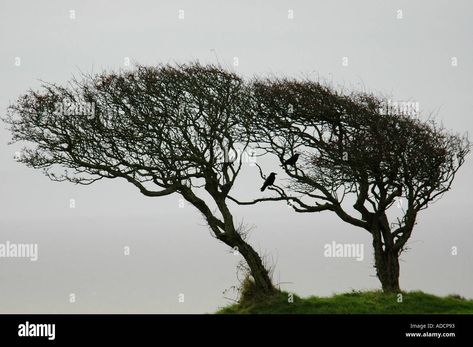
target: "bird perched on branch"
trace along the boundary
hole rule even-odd
[[[269,176],[266,179],[262,187],[261,186],[261,191],[263,191],[269,186],[273,185],[275,181],[275,179],[276,173],[272,172],[271,172]]]
[[[294,166],[297,161],[299,157],[299,154],[297,153],[295,154],[285,161],[283,163],[284,166]]]

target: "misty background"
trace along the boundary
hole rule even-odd
[[[202,63],[219,63],[245,77],[277,75],[320,79],[349,90],[375,91],[390,96],[393,101],[415,101],[426,116],[431,113],[449,129],[463,133],[473,129],[472,1],[251,1],[247,0],[231,1],[25,1],[1,0],[0,5],[0,111],[3,116],[8,105],[30,88],[39,88],[40,80],[63,83],[78,74],[132,68],[133,63],[150,64],[198,60]],[[0,243],[38,243],[39,261],[17,258],[0,258],[0,313],[69,313],[88,312],[209,313],[232,302],[224,297],[235,298],[235,292],[225,291],[238,284],[236,266],[242,258],[213,238],[197,210],[181,201],[179,194],[156,199],[142,196],[136,188],[123,180],[103,180],[90,186],[51,182],[41,172],[16,163],[12,157],[21,145],[7,146],[11,134],[0,124]],[[325,296],[340,292],[381,288],[373,267],[370,235],[366,231],[350,226],[331,213],[297,214],[282,203],[268,203],[252,206],[232,206],[234,218],[254,226],[249,241],[274,267],[274,280],[283,289],[303,296],[314,295]],[[473,159],[470,155],[455,180],[451,191],[421,214],[405,253],[401,257],[401,289],[420,290],[438,295],[457,294],[473,299],[473,237],[472,233]],[[235,188],[234,195],[242,199],[261,197],[258,168],[247,165]],[[331,242],[364,244],[365,259],[324,257],[324,245]],[[270,163],[261,162],[266,171],[283,172]],[[70,294],[75,294],[76,302],[70,303]],[[70,208],[70,199],[75,199],[75,208]],[[452,255],[452,247],[457,247],[458,255]],[[184,302],[178,302],[179,294],[184,294]],[[127,246],[131,254],[123,254]]]

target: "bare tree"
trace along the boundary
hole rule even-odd
[[[327,86],[308,80],[302,81],[281,79],[255,81],[253,85],[254,109],[252,129],[255,144],[262,151],[276,156],[289,179],[289,184],[284,187],[274,186],[270,188],[277,195],[245,202],[232,198],[240,204],[252,204],[263,201],[287,200],[297,212],[311,212],[332,211],[345,222],[366,230],[371,234],[377,275],[385,292],[399,292],[399,256],[411,236],[419,212],[450,189],[454,178],[470,149],[468,137],[451,134],[433,121],[422,121],[417,118],[399,111],[386,109],[383,99],[373,95],[358,93],[349,94],[338,92]],[[300,158],[292,165],[287,165],[286,159],[300,153]],[[400,209],[392,209],[395,204]]]
[[[272,294],[275,290],[269,274],[257,252],[246,242],[244,233],[240,232],[227,203],[227,198],[242,167],[242,156],[235,155],[246,149],[250,140],[249,135],[240,119],[248,108],[248,95],[245,84],[239,77],[216,66],[205,66],[196,63],[185,65],[163,65],[155,67],[136,66],[133,70],[117,73],[105,73],[73,80],[65,87],[46,83],[41,91],[30,91],[11,106],[5,120],[13,135],[13,142],[25,141],[30,144],[23,149],[20,161],[32,168],[42,169],[51,180],[87,185],[105,178],[122,178],[137,187],[144,196],[157,197],[177,193],[200,211],[217,239],[237,250],[246,260],[257,290],[265,295]]]

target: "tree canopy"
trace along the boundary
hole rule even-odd
[[[397,258],[411,235],[418,213],[450,189],[454,178],[470,150],[468,137],[451,133],[432,120],[424,121],[419,118],[399,112],[384,112],[386,100],[371,94],[354,92],[349,94],[339,92],[328,86],[309,80],[271,79],[258,79],[252,84],[253,106],[253,121],[249,122],[255,146],[263,152],[277,157],[289,179],[287,187],[270,187],[280,197],[289,201],[297,212],[333,211],[344,221],[367,230],[373,235],[377,272],[386,290],[398,290],[398,273]],[[389,220],[388,210],[395,203],[407,202],[400,218]],[[300,158],[295,165],[285,165],[285,159],[299,153]],[[248,204],[274,199],[270,197],[239,203]]]
[[[399,291],[399,256],[410,237],[420,212],[449,190],[471,147],[467,136],[451,133],[433,120],[425,120],[398,112],[383,112],[386,100],[373,94],[355,92],[343,93],[315,81],[288,79],[256,79],[248,83],[234,73],[219,67],[194,63],[181,65],[138,66],[132,70],[118,73],[108,72],[73,80],[66,86],[45,83],[41,91],[29,91],[10,107],[5,121],[10,127],[14,141],[28,142],[19,161],[33,168],[41,169],[53,180],[87,185],[105,178],[122,178],[135,186],[146,196],[157,197],[175,193],[180,194],[203,214],[214,236],[232,248],[237,248],[246,261],[257,290],[271,294],[274,290],[269,274],[260,257],[246,241],[244,230],[236,225],[228,204],[228,199],[243,205],[268,201],[289,201],[297,212],[333,211],[345,222],[366,230],[372,235],[376,270],[385,291]],[[275,156],[290,180],[285,187],[275,184],[275,174],[268,176],[263,187],[276,194],[242,202],[230,194],[242,167],[243,157],[235,154],[244,152],[249,148],[255,148],[264,155]],[[401,217],[388,214],[391,206],[405,200]]]
[[[25,141],[30,144],[23,151],[20,161],[33,168],[42,169],[50,179],[87,185],[105,178],[121,178],[136,186],[145,196],[156,197],[179,193],[203,214],[214,236],[240,253],[245,258],[257,289],[267,294],[274,290],[269,274],[257,252],[245,240],[246,232],[235,223],[226,200],[242,167],[242,157],[233,154],[244,151],[251,139],[242,120],[249,106],[247,87],[240,77],[219,67],[194,63],[182,65],[162,65],[155,67],[137,66],[134,70],[117,73],[104,73],[72,80],[66,87],[46,83],[41,91],[30,91],[11,106],[6,119],[13,134],[13,141]]]

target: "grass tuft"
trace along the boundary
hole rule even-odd
[[[398,294],[387,294],[380,291],[353,291],[348,293],[338,294],[328,297],[320,297],[314,296],[306,298],[301,298],[294,294],[292,303],[289,299],[289,292],[278,292],[272,297],[259,301],[251,297],[251,291],[242,296],[240,303],[228,306],[218,311],[217,314],[473,314],[473,300],[467,300],[458,295],[452,295],[441,297],[419,291],[407,292],[402,292],[402,302],[399,302]]]

